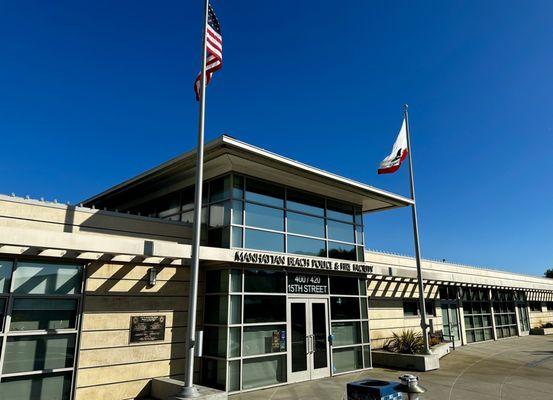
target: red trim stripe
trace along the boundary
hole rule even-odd
[[[396,165],[390,166],[392,167],[378,169],[378,174],[387,174],[396,172],[400,168],[403,161],[404,161],[408,154],[408,150],[404,149],[401,157],[399,161]]]

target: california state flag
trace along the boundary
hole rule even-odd
[[[397,138],[393,146],[391,153],[380,163],[380,167],[378,170],[378,174],[383,174],[392,173],[398,170],[404,160],[408,154],[407,138],[406,129],[406,122],[404,118],[400,131]]]

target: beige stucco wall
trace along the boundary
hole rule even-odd
[[[150,379],[154,377],[177,377],[183,374],[185,357],[185,335],[188,303],[189,267],[158,266],[157,284],[151,288],[148,284],[148,266],[141,265],[95,262],[87,266],[87,276],[82,325],[80,357],[78,361],[76,400],[100,399],[105,400],[133,399],[149,392]],[[145,343],[129,343],[130,331],[130,317],[140,315],[162,315],[166,317],[165,340]],[[198,308],[198,323],[202,324],[203,308],[202,296],[200,297]],[[198,290],[203,295],[203,277]]]

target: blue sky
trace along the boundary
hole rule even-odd
[[[213,0],[224,35],[224,66],[208,87],[207,140],[224,133],[304,162],[385,189],[408,195],[407,168],[394,175],[376,176],[377,163],[388,153],[401,123],[402,104],[409,103],[423,256],[536,274],[553,265],[553,190],[552,183],[553,112],[553,47],[552,2],[478,1],[302,1],[282,0],[278,2]],[[95,1],[0,2],[0,132],[2,139],[0,192],[77,202],[195,146],[198,108],[191,88],[200,63],[202,1]],[[409,209],[365,216],[367,247],[413,254]]]

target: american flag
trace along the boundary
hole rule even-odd
[[[210,81],[213,73],[222,67],[222,36],[219,21],[211,5],[208,5],[208,22],[206,32],[207,61],[206,64],[206,87]],[[196,95],[196,100],[200,100],[201,71],[196,78],[194,88]]]

